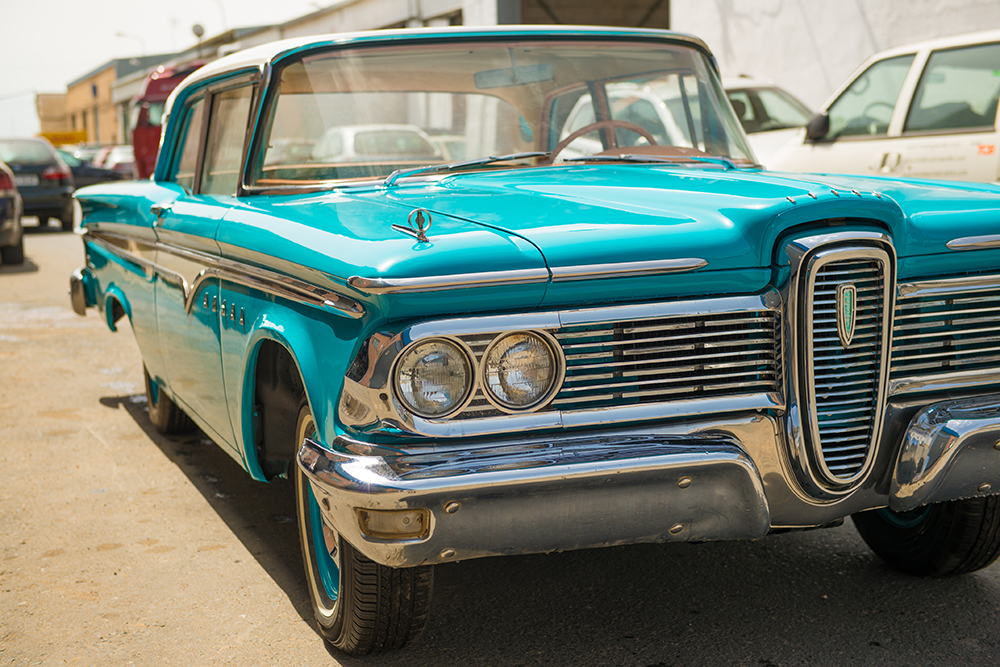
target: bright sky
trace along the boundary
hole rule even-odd
[[[280,23],[337,3],[331,0],[0,0],[0,136],[33,136],[38,130],[34,93],[65,92],[68,84],[114,58],[176,52],[197,44],[191,29],[196,22],[205,28],[205,37],[215,36],[225,29]]]

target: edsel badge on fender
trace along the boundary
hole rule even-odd
[[[849,515],[873,550],[895,568],[920,575],[955,575],[989,566],[1000,552],[1000,463],[993,446],[1000,437],[1000,271],[1000,187],[774,173],[760,169],[721,87],[713,56],[698,38],[650,29],[518,28],[384,31],[284,41],[236,53],[199,69],[173,91],[153,180],[95,186],[78,191],[87,264],[71,277],[72,306],[80,315],[94,308],[113,331],[131,328],[144,358],[150,422],[164,434],[198,427],[260,482],[291,478],[312,608],[324,640],[352,655],[400,648],[418,637],[429,614],[434,564],[468,559],[654,542],[758,539],[774,531],[837,525]]]

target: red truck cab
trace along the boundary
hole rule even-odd
[[[165,102],[171,93],[181,81],[203,65],[205,61],[197,60],[188,63],[167,67],[161,66],[148,75],[136,97],[132,101],[132,141],[135,157],[136,168],[139,179],[149,179],[155,168],[161,132],[161,125]]]

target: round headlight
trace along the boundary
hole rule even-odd
[[[552,348],[545,338],[533,332],[519,332],[506,335],[496,340],[485,353],[483,359],[484,386],[491,397],[501,406],[512,409],[529,409],[547,398],[557,378],[559,365]]]
[[[473,376],[472,364],[467,354],[459,345],[444,339],[435,339],[417,343],[403,353],[397,366],[396,381],[399,397],[408,409],[422,417],[435,418],[443,416],[459,408],[471,392]]]

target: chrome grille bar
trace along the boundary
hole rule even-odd
[[[1000,382],[1000,277],[974,276],[900,285],[895,314],[890,376],[892,393],[959,388]]]

